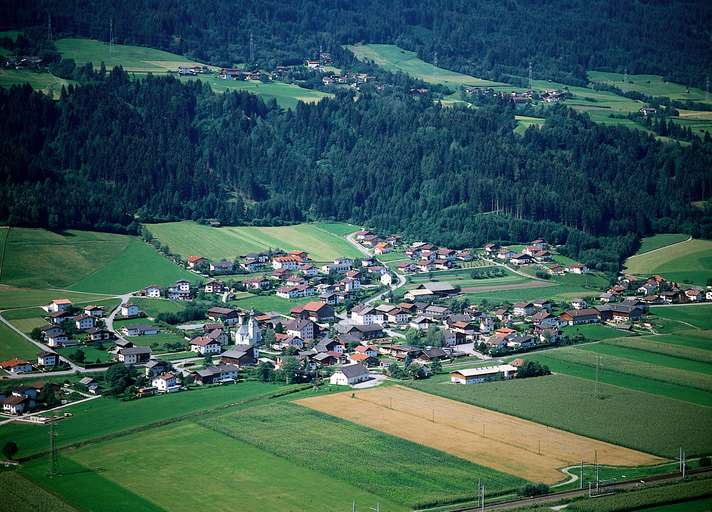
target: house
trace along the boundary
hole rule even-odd
[[[218,280],[211,280],[206,282],[203,289],[206,294],[218,294],[227,291],[227,288],[223,282]]]
[[[210,271],[217,273],[231,273],[234,269],[234,265],[231,261],[224,259],[215,262],[211,262],[209,266]]]
[[[516,366],[508,365],[501,365],[457,370],[450,372],[450,381],[454,384],[475,384],[494,380],[507,379],[513,378],[517,370]]]
[[[339,368],[330,378],[330,383],[333,385],[353,385],[367,380],[370,378],[368,370],[363,364],[356,363],[354,364],[346,365]]]
[[[152,380],[154,378],[162,373],[172,370],[172,366],[170,362],[155,359],[151,359],[145,366],[144,370],[145,376]]]
[[[566,325],[576,325],[594,323],[600,322],[601,316],[599,310],[592,308],[586,308],[582,309],[574,309],[566,311],[559,316],[560,323]]]
[[[532,336],[528,335],[512,335],[507,340],[507,347],[514,350],[527,349],[533,348],[536,344],[536,338]]]
[[[216,339],[212,339],[206,336],[199,336],[194,338],[190,342],[190,349],[192,352],[196,352],[202,355],[219,354],[222,350],[222,346],[220,342]]]
[[[314,347],[314,348],[317,353],[324,352],[335,353],[339,355],[345,353],[345,347],[342,342],[327,338],[326,338],[319,341]]]
[[[172,300],[180,300],[185,301],[191,299],[191,290],[190,283],[185,280],[178,280],[173,286],[168,288],[168,298]]]
[[[409,323],[409,327],[414,329],[423,331],[428,330],[430,326],[436,323],[434,319],[419,315],[412,319]]]
[[[374,323],[370,325],[353,324],[349,325],[336,325],[337,332],[342,335],[348,334],[353,335],[355,339],[362,340],[373,339],[383,337],[383,327],[379,324]]]
[[[639,321],[643,312],[640,307],[628,304],[607,304],[597,308],[601,315],[602,321],[611,321],[617,323],[626,323]]]
[[[50,303],[42,308],[49,313],[58,313],[70,311],[72,307],[72,302],[67,299],[55,299]]]
[[[272,259],[272,265],[273,269],[278,270],[284,269],[285,270],[297,270],[298,266],[302,263],[302,258],[295,256],[277,256]]]
[[[347,272],[352,269],[354,261],[350,258],[336,258],[333,262],[333,268],[336,273],[343,273]]]
[[[378,358],[370,356],[364,353],[353,353],[348,355],[349,363],[358,363],[368,367],[378,366],[379,362]]]
[[[523,317],[529,316],[533,314],[535,310],[534,304],[530,302],[519,302],[514,304],[513,312],[514,316]]]
[[[544,299],[538,299],[534,301],[533,302],[533,306],[538,310],[544,310],[550,313],[552,311],[554,304],[550,300]]]
[[[390,245],[388,243],[384,242],[381,242],[377,243],[374,249],[374,253],[380,255],[389,253],[392,249]]]
[[[149,347],[130,347],[128,348],[122,348],[118,350],[117,357],[118,361],[128,365],[138,364],[148,362],[150,359],[152,351]]]
[[[87,330],[86,333],[85,341],[92,342],[100,342],[106,340],[111,340],[114,336],[113,332],[109,331],[110,330],[95,327]]]
[[[126,336],[146,336],[157,335],[160,331],[159,327],[148,325],[133,325],[122,327],[121,332]]]
[[[91,316],[95,318],[101,318],[104,316],[105,310],[103,306],[90,305],[84,307],[84,313]]]
[[[534,262],[534,258],[527,254],[523,253],[519,253],[512,256],[509,261],[514,265],[526,265],[530,264]]]
[[[534,314],[531,319],[534,324],[543,328],[552,327],[558,326],[559,321],[557,317],[553,315],[546,311],[542,310]]]
[[[152,386],[156,388],[158,392],[163,393],[167,393],[176,392],[180,390],[180,385],[178,385],[176,375],[171,372],[167,372],[161,374],[157,377],[152,380]]]
[[[265,268],[265,262],[255,258],[247,258],[240,263],[240,267],[244,270],[248,272],[255,272],[261,270]]]
[[[310,264],[301,264],[298,268],[299,272],[306,277],[314,277],[318,275],[319,271],[317,268]]]
[[[188,267],[191,269],[194,269],[203,263],[207,261],[206,259],[200,256],[189,256],[187,260]]]
[[[294,347],[300,350],[304,348],[305,344],[303,339],[298,336],[288,334],[280,333],[275,333],[275,342],[272,347],[273,349],[277,350],[281,350],[286,349],[290,347]]]
[[[317,322],[330,322],[334,320],[334,310],[332,306],[326,303],[319,301],[313,301],[302,305],[297,306],[291,309],[290,313],[296,317],[307,319]]]
[[[500,248],[501,248],[499,244],[492,243],[488,243],[484,245],[484,250],[486,254],[491,256],[492,255],[499,252]]]
[[[351,318],[355,323],[365,325],[371,325],[375,323],[382,324],[385,322],[383,312],[379,311],[374,307],[366,305],[362,305],[352,309],[351,314]]]
[[[414,301],[419,297],[428,296],[446,297],[457,293],[460,289],[446,282],[434,281],[419,284],[417,287],[409,291],[405,294],[405,298]]]
[[[77,329],[82,330],[86,330],[90,329],[95,328],[96,324],[96,318],[93,316],[87,314],[83,314],[75,317],[75,325]]]
[[[239,368],[237,366],[229,364],[219,364],[221,365],[211,366],[192,372],[195,378],[195,382],[202,385],[233,382],[237,380],[239,372]]]
[[[37,354],[37,365],[41,367],[52,367],[57,365],[59,361],[58,354],[44,351]]]
[[[258,278],[254,278],[249,280],[243,281],[243,285],[248,289],[264,290],[270,288],[270,281],[264,277],[260,277]]]
[[[303,296],[302,290],[297,286],[285,286],[277,289],[276,294],[279,297],[287,299],[293,299],[298,298]]]
[[[219,321],[226,325],[232,325],[236,324],[239,320],[239,312],[237,309],[221,307],[212,307],[208,309],[207,315],[209,319],[215,322]]]
[[[502,260],[509,260],[517,254],[513,251],[504,247],[499,249],[496,258]]]
[[[431,348],[427,348],[422,350],[419,355],[415,360],[423,364],[429,364],[434,361],[443,359],[449,356],[447,354],[442,348],[436,347]]]
[[[684,291],[686,297],[689,302],[699,302],[703,300],[704,296],[703,292],[700,289],[690,288]]]
[[[255,365],[257,362],[258,352],[256,348],[246,348],[245,350],[239,349],[228,350],[220,355],[220,361],[224,364],[230,364],[239,367]]]
[[[87,388],[87,390],[91,393],[95,394],[99,387],[99,385],[94,378],[90,377],[85,377],[81,379],[80,379],[79,383]]]
[[[129,303],[125,303],[121,305],[120,312],[121,316],[127,318],[132,318],[138,316],[141,312],[139,306],[135,304]]]
[[[368,345],[359,345],[353,350],[357,353],[365,354],[371,357],[378,357],[379,352],[378,351],[375,347]]]
[[[588,305],[586,301],[580,298],[576,298],[572,299],[571,304],[574,309],[584,309],[588,307]]]
[[[143,293],[146,297],[155,298],[160,298],[161,296],[161,288],[157,285],[149,285],[148,287],[144,288]]]
[[[409,314],[401,308],[397,307],[392,309],[386,313],[386,319],[389,324],[402,325],[408,323],[409,318]]]
[[[29,361],[22,359],[15,358],[15,359],[8,360],[0,362],[0,368],[12,374],[27,373],[32,371],[32,365]]]
[[[583,264],[575,263],[566,267],[566,272],[572,273],[575,274],[581,274],[588,273],[589,271],[588,267]]]
[[[47,337],[59,334],[65,332],[61,326],[54,324],[48,324],[40,328],[43,338],[47,339]]]
[[[63,330],[57,331],[59,332],[54,331],[50,334],[46,335],[46,342],[48,346],[53,348],[65,346],[69,341],[69,337]]]
[[[318,326],[310,320],[299,318],[288,321],[284,324],[284,328],[287,334],[298,337],[306,341],[314,340],[318,333]]]
[[[33,400],[29,397],[21,394],[15,394],[14,391],[11,395],[3,400],[3,412],[15,415],[19,415],[32,408],[34,404]]]

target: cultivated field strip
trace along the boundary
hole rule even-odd
[[[622,339],[614,339],[605,341],[604,344],[608,344],[618,346],[675,357],[708,363],[712,363],[712,350],[696,348],[664,343],[657,341],[639,338],[624,338]],[[710,347],[712,349],[712,343]]]
[[[664,460],[658,457],[608,443],[591,439],[504,414],[398,386],[297,400],[301,405],[447,452],[458,457],[533,481],[555,483],[563,478],[558,468],[579,463],[583,460],[592,461],[596,455],[600,463],[610,465],[632,466],[658,463]]]

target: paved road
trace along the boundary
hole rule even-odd
[[[129,293],[118,296],[121,302],[110,314],[105,320],[105,324],[106,328],[114,334],[116,338],[123,341],[127,341],[119,332],[114,329],[113,323],[117,315],[120,311],[121,304],[127,303],[132,295],[132,293]]]
[[[389,291],[394,291],[407,283],[405,276],[395,271],[391,271],[397,277],[397,282],[390,285],[389,290],[376,295],[366,300],[364,304],[368,305],[371,304],[387,295]],[[374,255],[372,251],[364,247],[355,240],[355,233],[346,236],[347,241],[352,244],[355,248],[368,257],[373,257]],[[379,261],[384,267],[386,265]]]

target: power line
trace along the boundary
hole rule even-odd
[[[50,422],[49,438],[50,442],[50,452],[49,463],[48,476],[53,477],[58,475],[58,461],[56,441],[56,434],[54,424],[54,422]]]
[[[113,18],[110,17],[109,30],[109,56],[111,56],[112,52],[113,32]]]
[[[532,61],[530,60],[529,62],[528,73],[529,91],[531,92],[533,89],[533,72]]]
[[[52,27],[51,13],[48,12],[48,23],[47,34],[47,38],[48,42],[53,40]]]

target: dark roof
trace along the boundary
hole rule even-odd
[[[354,364],[342,366],[339,370],[349,379],[361,376],[362,375],[368,375],[368,371],[366,367],[359,363]]]

